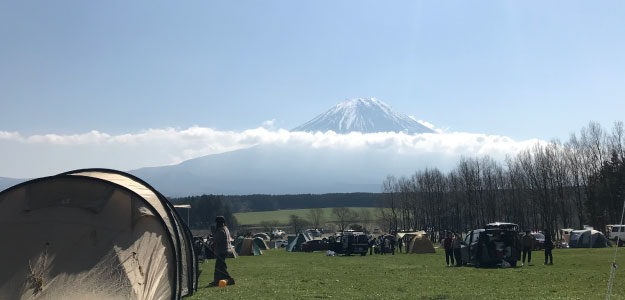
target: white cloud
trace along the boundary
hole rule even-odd
[[[417,120],[417,122],[426,127],[430,129],[435,129],[435,126],[433,124],[426,121],[421,120]]]
[[[272,120],[267,120],[263,122],[262,123],[262,127],[270,129],[273,129],[275,125],[275,121],[277,121],[274,119],[270,119]]]
[[[410,115],[409,118],[430,129],[438,133],[442,133],[446,131],[448,131],[447,130],[440,128],[437,127],[433,124],[427,121],[417,119],[417,118],[412,115]]]
[[[471,156],[488,154],[501,160],[507,154],[513,154],[524,148],[534,145],[538,140],[515,141],[508,137],[503,136],[456,132],[408,135],[403,133],[375,133],[365,134],[354,132],[347,134],[340,134],[330,131],[323,133],[292,132],[282,129],[275,130],[262,127],[241,131],[219,131],[209,128],[195,126],[187,129],[166,128],[162,129],[151,129],[139,132],[113,135],[96,131],[71,135],[62,135],[52,134],[23,136],[16,132],[0,131],[0,176],[15,177],[34,177],[48,175],[76,168],[93,167],[104,167],[128,170],[142,167],[175,164],[190,159],[206,155],[226,152],[258,145],[276,145],[290,147],[299,151],[305,148],[377,151],[385,151],[389,153],[453,157],[462,155]],[[266,125],[273,124],[274,120],[269,120]]]

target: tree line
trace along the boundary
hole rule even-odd
[[[263,194],[247,195],[207,195],[173,198],[168,199],[174,204],[190,204],[192,208],[188,211],[184,208],[177,209],[180,216],[186,222],[188,213],[190,229],[209,229],[214,223],[215,216],[220,215],[224,216],[228,225],[233,229],[238,225],[233,213],[255,211],[268,211],[284,209],[300,209],[334,207],[374,207],[379,199],[381,193],[330,193],[328,194],[306,194],[284,195],[267,195]],[[278,227],[288,225],[273,221],[268,221],[260,225],[264,227]],[[311,222],[317,228],[322,228],[320,212]],[[301,220],[293,220],[297,225]],[[358,218],[352,216],[353,220]]]
[[[237,228],[238,223],[232,212],[230,207],[227,202],[223,201],[222,196],[212,195],[203,195],[199,196],[194,196],[178,198],[174,198],[168,199],[175,205],[190,204],[192,209],[182,208],[177,208],[176,210],[183,221],[192,229],[209,229],[211,225],[215,224],[215,217],[219,215],[224,216],[226,223],[231,228]]]
[[[359,231],[371,231],[370,225],[375,222],[375,218],[369,209],[363,208],[334,207],[331,211],[331,216],[326,216],[322,208],[310,208],[304,218],[294,214],[289,216],[288,226],[292,233],[297,233],[308,228],[319,229],[323,229],[327,231],[343,231],[349,229]],[[285,225],[275,221],[263,221],[260,225],[264,230],[268,231],[272,228],[279,227]]]
[[[286,223],[282,223],[277,220],[266,220],[260,222],[259,227],[262,231],[269,232],[276,228],[279,228],[291,233],[298,233],[306,229],[322,229],[329,232],[336,231],[343,231],[348,229],[360,231],[366,230],[369,231],[377,227],[377,216],[369,208],[345,207],[335,207],[326,212],[321,208],[311,208],[303,215],[292,214]]]
[[[481,227],[490,222],[501,221],[517,223],[522,229],[555,231],[562,228],[578,228],[589,225],[604,231],[605,225],[619,223],[623,206],[625,183],[625,134],[622,122],[615,122],[611,130],[607,130],[595,122],[591,122],[585,127],[575,133],[564,143],[556,140],[546,143],[539,143],[514,155],[508,155],[503,163],[488,156],[476,157],[462,157],[451,171],[443,172],[435,167],[417,171],[410,177],[387,176],[382,185],[383,193],[379,202],[381,223],[387,231],[422,229],[432,232],[445,230],[464,231]]]
[[[338,207],[374,207],[379,197],[379,193],[329,193],[325,194],[301,194],[279,195],[256,194],[250,195],[224,195],[220,196],[230,207],[235,212],[266,211],[270,211],[284,209],[302,209],[315,208]]]

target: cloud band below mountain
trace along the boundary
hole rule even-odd
[[[303,151],[307,148],[361,152],[374,151],[383,151],[390,155],[439,155],[449,159],[461,156],[490,155],[497,159],[502,159],[507,154],[513,154],[540,141],[535,139],[519,141],[503,136],[458,132],[411,135],[391,132],[362,134],[357,132],[346,134],[338,134],[332,131],[311,133],[305,132],[291,132],[282,129],[273,130],[262,127],[243,131],[220,131],[209,128],[195,126],[187,129],[151,129],[140,132],[114,135],[96,131],[72,135],[47,134],[25,136],[16,132],[0,131],[1,162],[0,167],[0,176],[15,177],[35,177],[49,175],[72,169],[88,167],[103,167],[127,170],[143,167],[176,164],[188,159],[246,148],[257,145],[275,145],[283,147],[293,147],[293,151]]]

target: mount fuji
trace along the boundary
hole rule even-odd
[[[387,174],[410,174],[417,166],[428,165],[445,166],[451,160],[431,153],[399,153],[390,149],[373,147],[359,150],[353,149],[321,148],[282,144],[278,143],[247,148],[219,154],[210,155],[188,160],[176,165],[138,169],[130,172],[157,186],[156,187],[167,195],[183,196],[206,193],[231,194],[253,194],[258,193],[273,194],[324,193],[339,192],[379,192],[381,182]],[[428,128],[409,116],[393,111],[389,105],[374,98],[358,98],[345,101],[336,105],[326,112],[291,131],[324,132],[331,130],[339,134],[346,134],[356,131],[363,133],[390,132],[402,132],[407,134],[434,133],[432,129]]]
[[[184,196],[204,194],[290,194],[313,193],[379,192],[384,177],[389,174],[410,174],[420,167],[434,166],[445,167],[455,160],[445,155],[426,152],[397,151],[391,147],[381,147],[377,145],[360,147],[312,147],[305,143],[269,143],[223,153],[208,155],[187,160],[175,165],[140,168],[128,172],[145,180],[167,196]],[[340,135],[356,131],[363,133],[388,132],[402,132],[408,134],[435,132],[410,117],[392,110],[390,106],[374,98],[364,99],[360,98],[342,102],[309,122],[293,129],[292,131],[333,131]],[[0,190],[23,180],[0,178]]]
[[[411,117],[395,111],[387,104],[374,98],[356,98],[339,103],[324,113],[316,117],[308,122],[293,129],[290,131],[323,132],[331,130],[337,133],[344,134],[356,131],[363,133],[388,132],[403,132],[408,134],[427,133],[434,133],[433,130],[423,125]]]

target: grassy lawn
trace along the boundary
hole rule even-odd
[[[257,212],[235,213],[234,215],[240,225],[256,225],[263,221],[267,221],[276,220],[284,224],[288,223],[290,215],[295,214],[305,219],[309,219],[309,213],[310,209],[296,209],[292,210],[283,210],[271,211]],[[324,214],[324,222],[330,222],[335,220],[334,216],[332,213],[332,208],[323,208]],[[372,207],[364,208],[369,210],[374,217],[377,209]],[[352,208],[349,208],[359,213],[363,208],[360,207],[356,207]]]
[[[542,266],[543,251],[534,252],[535,265],[504,269],[479,269],[471,267],[448,268],[444,263],[444,253],[438,249],[436,254],[409,254],[339,257],[326,257],[324,253],[288,253],[283,249],[266,250],[264,255],[256,257],[243,257],[227,260],[230,273],[236,280],[236,285],[220,288],[205,288],[213,277],[214,259],[201,264],[200,287],[191,299],[307,299],[323,298],[348,299],[605,299],[609,274],[609,268],[614,248],[601,249],[576,249],[554,250],[554,266]],[[617,272],[612,299],[625,299],[625,273],[621,267]],[[625,250],[619,258],[619,265],[625,266]]]

